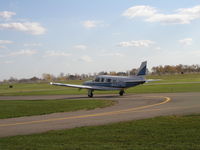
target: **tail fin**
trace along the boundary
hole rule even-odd
[[[146,75],[147,63],[147,61],[143,61],[145,62],[142,62],[137,74],[137,76],[139,76]]]

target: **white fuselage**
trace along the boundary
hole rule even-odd
[[[114,76],[104,75],[100,75],[95,78],[95,79],[91,81],[87,81],[83,83],[83,85],[94,86],[105,87],[118,90],[119,89],[129,88],[130,87],[137,86],[137,85],[145,83],[145,78],[142,76]]]

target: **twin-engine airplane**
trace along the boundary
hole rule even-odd
[[[51,85],[61,86],[77,88],[82,89],[88,89],[88,97],[93,97],[93,94],[94,90],[119,90],[119,95],[121,96],[125,93],[125,89],[136,86],[142,84],[146,82],[152,81],[154,80],[146,80],[145,78],[147,66],[147,62],[145,61],[146,62],[142,62],[137,74],[134,76],[116,76],[104,75],[100,75],[96,76],[94,80],[84,82],[83,85],[66,84],[62,83],[56,83],[50,82]]]

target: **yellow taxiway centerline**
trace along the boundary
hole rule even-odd
[[[91,117],[104,116],[120,114],[131,112],[138,111],[138,110],[152,107],[164,104],[169,102],[170,100],[171,102],[171,98],[167,97],[161,97],[153,96],[152,97],[158,98],[162,98],[166,99],[162,102],[154,104],[143,106],[133,108],[118,110],[119,111],[115,111],[100,113],[85,115],[75,116],[59,118],[55,118],[40,120],[33,121],[21,122],[6,124],[0,124],[0,127],[4,127],[20,125],[31,124],[47,122],[56,121],[72,119],[86,118]]]

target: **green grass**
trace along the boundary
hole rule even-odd
[[[45,133],[23,136],[19,136],[3,138],[0,139],[0,149],[3,150],[103,150],[107,149],[112,150],[200,150],[200,115],[195,115],[193,116],[180,116],[158,117],[157,118],[133,121],[122,123],[116,123],[108,125],[76,128],[68,130],[53,131]]]
[[[158,82],[162,83],[175,82],[200,82],[200,74],[196,74],[198,73],[194,74],[182,74],[166,75],[148,75],[147,78],[154,79],[161,79],[163,80]]]
[[[187,84],[178,84],[162,85],[142,85],[132,88],[126,90],[126,93],[169,93],[186,92],[200,92],[200,83],[189,83]]]
[[[87,93],[87,91],[86,90],[82,90],[80,91],[77,89],[73,88],[69,88],[57,86],[49,85],[49,83],[25,83],[27,84],[21,83],[15,83],[17,84],[13,84],[13,88],[9,88],[8,85],[9,84],[2,84],[0,87],[0,96],[6,96],[11,95],[15,96],[28,95],[56,95],[75,94]],[[74,81],[73,84],[76,84],[77,82],[77,81]],[[78,82],[80,84],[82,83],[80,83]]]
[[[1,84],[0,87],[0,96],[4,96],[11,95],[15,96],[22,95],[71,95],[69,94],[74,95],[87,94],[87,90],[82,89],[84,90],[79,91],[78,89],[56,86],[49,85],[49,83],[43,83],[25,84],[20,83],[22,84],[17,83],[19,84],[13,84],[14,88],[10,88],[9,89],[8,84]],[[159,85],[148,85],[148,82],[144,87],[144,85],[136,87],[131,88],[127,90],[127,93],[150,93],[169,92],[200,92],[200,83],[195,83],[179,84]],[[200,82],[200,74],[186,74],[180,75],[182,74],[179,74],[175,75],[171,75],[151,76],[147,76],[147,78],[156,79],[163,79],[160,81],[155,82],[156,83],[166,83],[187,82]],[[95,94],[116,93],[117,95],[118,91],[105,91],[103,92],[99,91],[95,91],[94,95]],[[67,83],[77,84],[81,84],[85,81],[79,80],[67,81]]]
[[[95,100],[91,99],[89,100],[32,100],[28,101],[18,100],[10,101],[12,100],[6,101],[0,101],[0,119],[7,118],[19,117],[24,116],[38,115],[47,114],[58,112],[66,112],[80,110],[86,109],[86,110],[109,106],[113,104],[114,103],[113,101],[103,100]]]

